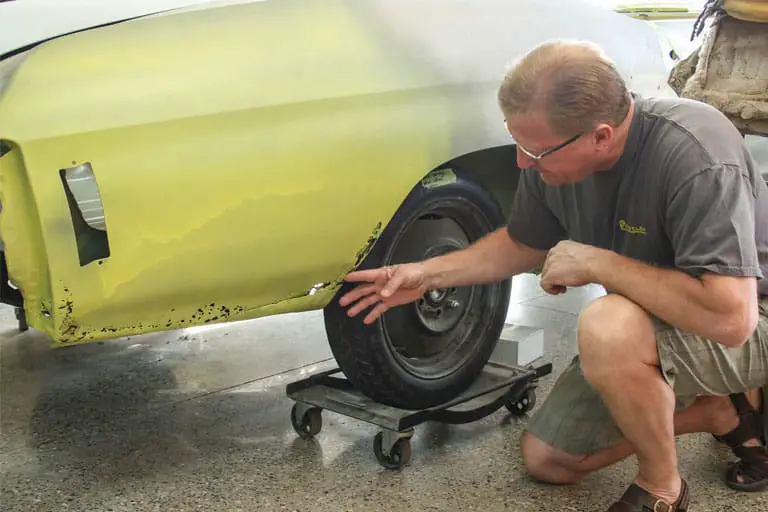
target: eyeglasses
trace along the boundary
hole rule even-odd
[[[546,156],[551,154],[563,148],[572,143],[582,136],[582,132],[576,135],[571,137],[565,141],[555,146],[544,151],[537,155],[532,153],[523,146],[518,142],[517,145],[520,150],[526,155],[530,158],[537,162]]]
[[[564,142],[562,142],[556,146],[543,151],[537,155],[535,155],[528,150],[521,144],[517,141],[517,147],[530,158],[538,162],[540,160],[546,156],[551,154],[558,150],[562,149],[569,144],[573,142],[584,134],[580,132]],[[504,122],[504,126],[507,126],[507,121],[505,118]]]

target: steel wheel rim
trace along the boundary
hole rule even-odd
[[[385,341],[396,363],[406,372],[421,379],[429,380],[440,379],[461,369],[473,357],[481,343],[482,335],[477,334],[478,324],[489,320],[485,317],[492,314],[487,304],[494,301],[494,294],[499,294],[497,285],[483,285],[436,291],[427,294],[415,303],[389,310],[381,318]],[[486,232],[489,228],[485,217],[473,206],[461,200],[445,200],[426,213],[415,216],[394,244],[387,258],[387,264],[416,261],[466,247],[475,240],[468,233]],[[439,221],[441,225],[439,232],[426,243],[420,237],[419,223],[424,221],[432,223]],[[443,313],[436,318],[426,314],[430,308],[434,314],[435,308],[443,308]]]

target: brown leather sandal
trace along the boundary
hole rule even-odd
[[[737,412],[739,419],[739,425],[733,430],[722,436],[714,436],[717,440],[729,446],[734,455],[741,460],[729,464],[726,471],[725,482],[732,489],[745,492],[755,492],[768,489],[768,447],[766,442],[768,427],[768,416],[765,412],[768,395],[763,387],[760,391],[761,411],[752,408],[745,394],[739,393],[730,395],[731,400]],[[746,442],[753,439],[759,439],[763,446],[742,446]]]
[[[630,485],[618,502],[614,503],[606,512],[687,512],[690,501],[690,491],[686,481],[682,479],[681,491],[677,500],[671,504],[663,500],[643,489],[635,484]]]

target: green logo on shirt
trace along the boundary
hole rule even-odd
[[[645,226],[632,226],[623,219],[622,218],[619,222],[620,229],[626,232],[633,234],[640,234],[644,235],[647,234]]]

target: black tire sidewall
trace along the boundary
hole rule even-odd
[[[356,285],[352,283],[345,283],[325,309],[326,330],[332,352],[342,370],[355,387],[377,401],[404,408],[424,408],[446,402],[462,391],[475,379],[489,359],[503,328],[510,299],[511,278],[500,282],[484,286],[492,289],[487,297],[496,301],[484,308],[485,321],[477,323],[473,336],[481,336],[483,341],[462,367],[451,374],[438,379],[427,380],[416,377],[400,365],[391,350],[381,319],[370,325],[363,324],[364,312],[350,319],[337,300]],[[477,183],[456,172],[456,181],[429,188],[420,183],[411,191],[358,269],[376,268],[386,264],[395,244],[411,222],[438,203],[449,201],[463,202],[462,208],[472,210],[472,217],[483,222],[484,232],[471,232],[472,241],[504,224],[504,217],[500,207],[491,194]]]

